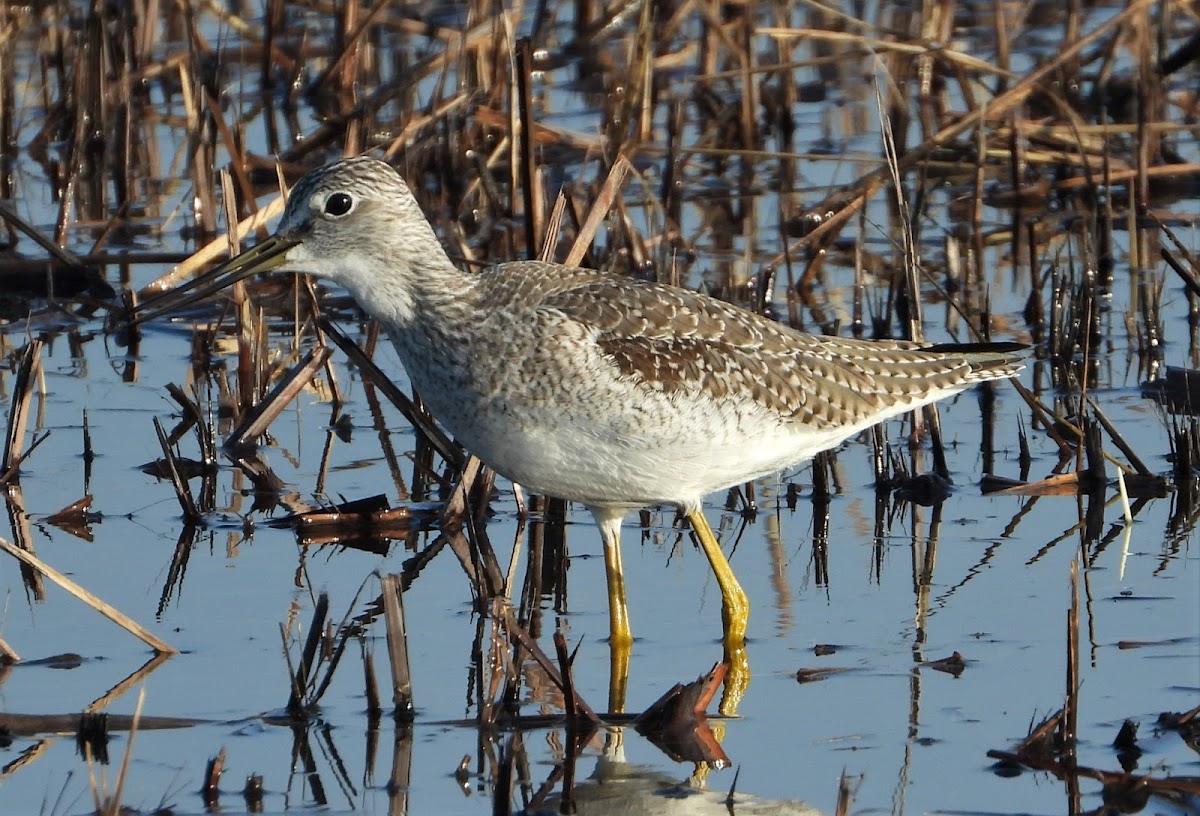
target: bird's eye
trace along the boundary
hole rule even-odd
[[[351,196],[345,193],[334,193],[327,198],[324,207],[324,213],[329,216],[334,217],[340,217],[344,216],[350,212],[354,206],[354,202]]]

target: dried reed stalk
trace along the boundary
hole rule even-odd
[[[49,565],[36,556],[17,547],[0,537],[0,548],[20,561],[39,571],[66,591],[146,643],[159,654],[170,655],[179,654],[178,650],[170,646],[132,619]]]
[[[381,578],[383,607],[389,659],[392,674],[393,716],[397,722],[411,722],[414,718],[411,672],[409,662],[407,634],[402,593],[401,578],[400,574],[389,574]]]
[[[22,349],[18,364],[9,415],[2,461],[0,460],[0,477],[5,481],[11,480],[22,457],[29,410],[35,390],[35,386],[41,366],[41,352],[43,344],[41,340],[33,340]]]
[[[226,442],[226,446],[237,447],[249,445],[266,433],[268,427],[302,390],[309,385],[325,365],[333,351],[326,345],[310,349],[299,363],[283,377],[266,397],[255,405],[245,416]]]

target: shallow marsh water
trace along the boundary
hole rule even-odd
[[[725,750],[740,769],[738,791],[772,799],[802,799],[829,812],[842,770],[856,778],[857,805],[865,812],[902,805],[907,810],[1064,812],[1064,786],[1029,772],[1015,779],[991,770],[987,749],[1009,747],[1062,701],[1070,566],[1081,552],[1076,498],[984,497],[973,487],[979,467],[977,398],[967,393],[943,410],[958,489],[943,505],[936,530],[930,508],[904,506],[876,539],[868,446],[852,443],[837,456],[843,491],[832,500],[827,575],[815,572],[810,501],[792,511],[777,507],[771,480],[759,485],[759,518],[742,530],[732,561],[752,601],[750,656],[754,677],[737,719],[719,722]],[[199,534],[170,600],[162,601],[181,524],[171,488],[138,469],[158,453],[144,427],[173,409],[160,396],[167,379],[120,384],[103,343],[90,342],[86,379],[60,373],[82,367],[59,345],[49,355],[44,427],[55,433],[21,479],[39,555],[152,628],[182,652],[146,677],[146,715],[203,718],[203,726],[138,733],[124,801],[142,809],[166,800],[185,813],[203,809],[196,788],[207,757],[228,750],[224,805],[236,811],[242,775],[263,774],[268,811],[318,805],[317,780],[333,811],[387,809],[393,727],[385,719],[373,768],[365,765],[368,740],[361,671],[344,664],[308,737],[319,757],[312,777],[296,766],[293,730],[258,718],[286,702],[287,675],[279,644],[279,624],[304,627],[316,590],[330,593],[336,621],[370,571],[398,571],[409,554],[397,543],[385,558],[350,549],[297,547],[293,533],[255,521],[251,536],[233,508],[248,502],[223,468],[218,501],[230,511]],[[1142,764],[1187,774],[1197,761],[1175,733],[1154,731],[1159,712],[1186,710],[1196,698],[1198,582],[1193,534],[1169,535],[1172,499],[1150,501],[1129,530],[1106,545],[1087,541],[1079,762],[1092,767],[1115,767],[1112,739],[1124,718],[1141,722]],[[430,562],[405,595],[416,700],[409,813],[490,812],[489,756],[506,737],[456,723],[477,713],[470,672],[475,629],[468,585],[458,564],[444,554]],[[641,711],[675,682],[689,681],[719,660],[719,597],[703,557],[670,526],[671,514],[655,514],[645,543],[627,529],[626,557],[635,634],[628,710]],[[86,707],[150,658],[143,645],[49,585],[46,603],[32,603],[11,569],[5,636],[28,660],[74,651],[85,658],[77,668],[15,666],[4,683],[4,711],[68,714]],[[568,611],[545,610],[544,629],[561,626],[572,643],[583,638],[574,673],[580,694],[602,710],[608,685],[607,623],[600,541],[587,512],[571,512]],[[0,797],[23,813],[64,787],[84,801],[59,812],[86,811],[88,788],[72,738],[42,736],[46,753],[6,779]],[[328,407],[306,396],[273,426],[274,444],[264,451],[279,475],[302,492],[315,478],[327,431]],[[363,427],[335,448],[328,495],[362,496],[390,488],[375,434]],[[86,405],[98,452],[90,490],[103,517],[87,543],[43,523],[44,516],[81,496],[78,417]],[[1141,397],[1112,390],[1103,403],[1143,450],[1150,450],[1160,421],[1148,422]],[[683,780],[692,772],[629,731],[623,744],[626,761]],[[535,789],[557,761],[561,728],[525,732]],[[488,532],[501,553],[516,530],[514,506],[502,487]],[[936,571],[927,588],[914,593],[913,552],[936,536]],[[187,351],[183,337],[161,332],[149,344],[168,368]],[[968,663],[958,678],[920,664],[958,651]],[[1016,435],[1012,398],[1001,391],[997,413],[1005,436]],[[346,411],[367,423],[350,372],[339,372],[352,397]],[[451,774],[466,754],[475,773],[463,792]],[[739,519],[709,507],[728,541],[738,531]],[[1103,535],[1123,526],[1118,502],[1104,509]],[[800,669],[840,669],[819,682],[796,683]],[[544,682],[524,703],[529,714],[544,710]],[[130,714],[136,695],[128,692],[107,709]],[[9,747],[10,761],[36,742],[25,736]],[[1016,468],[1015,451],[1000,452],[998,468]],[[713,772],[708,785],[724,790],[732,775]],[[115,734],[109,754],[119,756],[125,738]],[[383,667],[381,637],[369,638]]]
[[[1032,479],[1050,474],[1059,455],[1012,387],[1000,385],[991,408],[991,456],[986,458],[980,393],[972,390],[941,406],[953,492],[936,510],[877,495],[868,440],[854,440],[838,451],[827,536],[816,533],[809,467],[758,483],[756,518],[723,510],[725,497],[713,496],[707,511],[752,602],[749,653],[754,679],[735,719],[709,721],[738,771],[737,790],[754,802],[801,801],[833,813],[843,772],[854,790],[852,813],[1064,813],[1101,807],[1101,785],[1083,778],[1077,789],[1044,773],[998,770],[986,751],[1009,748],[1064,701],[1071,564],[1081,564],[1078,765],[1115,771],[1121,766],[1111,743],[1124,719],[1140,723],[1138,772],[1200,776],[1196,749],[1154,723],[1162,711],[1185,711],[1200,702],[1200,560],[1191,513],[1176,492],[1138,504],[1133,524],[1125,525],[1115,483],[1096,496],[983,496],[976,484],[987,463],[998,476],[1020,477],[1018,432],[1030,433]],[[276,720],[289,693],[279,627],[302,641],[317,592],[329,593],[333,620],[361,612],[374,587],[353,598],[373,572],[399,572],[413,553],[394,541],[383,555],[333,546],[307,547],[270,521],[283,511],[254,512],[251,484],[223,458],[214,511],[177,556],[183,525],[172,487],[141,469],[161,455],[151,420],[170,426],[179,412],[165,385],[191,381],[192,323],[148,325],[135,360],[100,319],[54,318],[43,355],[44,377],[29,427],[53,433],[25,464],[9,517],[44,559],[182,650],[128,689],[120,685],[151,658],[145,646],[45,581],[45,599],[34,597],[14,564],[0,572],[7,601],[0,635],[26,660],[3,675],[0,712],[27,714],[74,714],[115,690],[104,711],[129,715],[144,685],[146,716],[202,719],[196,726],[137,732],[122,799],[139,810],[205,811],[199,788],[206,759],[226,749],[220,809],[237,813],[245,776],[262,774],[266,812],[491,813],[500,749],[512,750],[513,730],[478,729],[478,622],[468,581],[447,550],[430,560],[405,594],[416,716],[410,733],[385,721],[371,730],[356,652],[350,650],[309,729],[292,729]],[[704,559],[664,510],[625,530],[624,551],[635,636],[627,708],[639,712],[677,682],[691,681],[719,660],[720,597]],[[327,396],[307,391],[274,424],[260,455],[284,484],[282,505],[400,493],[379,444],[387,436],[411,485],[413,432],[390,407],[376,424],[358,374],[336,353],[333,362],[352,433],[335,435]],[[1159,364],[1195,366],[1186,296],[1167,270],[1148,273],[1162,284],[1163,345],[1157,357],[1141,355],[1124,319],[1140,310],[1128,236],[1117,232],[1115,285],[1105,300],[1090,396],[1154,472],[1170,473],[1170,419],[1139,388]],[[680,232],[694,237],[690,284],[733,288],[780,249],[776,167],[766,167],[748,199],[711,165],[693,161],[685,171],[700,193],[685,199]],[[567,517],[568,583],[562,609],[543,599],[540,626],[543,649],[556,627],[580,647],[573,671],[578,692],[600,711],[608,696],[607,614],[600,540],[588,512],[572,507]],[[91,786],[71,735],[18,734],[0,753],[0,808],[6,813],[83,813],[92,810]],[[833,120],[838,148],[878,151],[874,107],[856,87],[844,86],[825,104],[797,108],[797,145],[823,145]],[[605,790],[661,790],[695,773],[626,728],[618,763],[610,762],[614,735],[597,735],[580,760],[580,784],[596,766],[650,780]],[[997,244],[980,263],[991,286],[993,339],[1031,340],[1022,315],[1031,286]],[[526,728],[514,802],[523,805],[562,759],[562,727]],[[21,215],[50,232],[56,216],[49,184],[24,140],[13,160]],[[529,537],[507,483],[500,481],[487,531],[505,569],[513,541],[520,541],[515,573],[520,587]],[[543,77],[547,121],[594,133],[594,110],[561,69]],[[931,192],[922,254],[940,266],[961,186]],[[817,308],[850,318],[854,270],[838,254],[824,272]],[[923,291],[929,337],[963,336],[959,319],[933,284]],[[521,714],[557,713],[560,697],[535,669],[525,666]],[[854,177],[853,163],[812,161],[795,187],[806,196]],[[94,496],[90,541],[47,523],[45,517],[88,494]],[[171,177],[147,221],[167,225],[192,201],[186,179]],[[894,254],[887,200],[878,197],[867,206],[869,252]],[[1033,360],[1020,380],[1051,402],[1072,392],[1047,362]],[[1200,201],[1182,198],[1161,205],[1194,253]],[[919,473],[931,468],[928,448],[906,449],[907,424],[887,425],[893,450]],[[109,245],[128,249],[185,249],[173,227]],[[110,284],[138,289],[167,268],[163,264],[108,270]],[[129,737],[115,732],[108,748],[110,787]],[[366,641],[384,683],[383,631],[368,629]],[[381,346],[376,358],[404,389],[407,382],[391,350]],[[958,677],[926,665],[957,652],[967,661]],[[1196,812],[1196,802],[1154,799],[1152,812]],[[85,410],[96,454],[86,481],[82,439]],[[847,106],[872,123],[866,133],[842,130]],[[982,222],[997,231],[1009,224],[1008,211],[986,208]],[[82,227],[67,233],[73,248],[83,252],[96,233]],[[65,652],[82,656],[67,668],[31,662]],[[709,772],[709,789],[728,790],[733,771]],[[1070,267],[1070,246],[1058,244],[1046,263]],[[777,313],[788,314],[784,279],[771,297]],[[6,336],[11,348],[22,344],[26,324],[18,320]],[[736,211],[742,218],[728,236],[715,221]],[[1195,133],[1175,146],[1196,161]],[[799,684],[800,669],[837,670]],[[354,317],[338,309],[347,332],[360,334]],[[198,455],[190,434],[179,443],[183,456]],[[871,280],[870,298],[883,299],[886,282]],[[291,330],[284,326],[272,344],[287,349]],[[421,532],[412,543],[424,548],[437,534]],[[618,798],[608,812],[633,808]],[[1059,211],[1046,221],[1071,224]]]

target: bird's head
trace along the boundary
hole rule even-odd
[[[277,270],[322,277],[345,287],[365,311],[376,317],[396,321],[412,311],[412,281],[414,270],[424,265],[450,266],[437,238],[404,180],[389,164],[373,158],[360,157],[339,161],[308,173],[291,190],[283,216],[274,235],[210,271],[177,288],[150,299],[140,306],[135,318],[139,322],[176,310],[257,274]]]

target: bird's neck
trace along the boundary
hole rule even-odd
[[[343,272],[338,279],[355,299],[363,310],[393,332],[406,332],[432,324],[436,326],[451,324],[477,306],[478,298],[476,276],[464,273],[457,269],[437,245],[426,257],[404,259],[362,258],[356,264],[343,258]],[[392,273],[381,277],[377,269],[391,265]]]
[[[376,315],[386,329],[415,389],[420,393],[435,416],[457,434],[461,429],[455,420],[463,417],[461,406],[455,406],[455,396],[469,390],[474,364],[479,356],[473,348],[472,339],[480,313],[482,296],[477,275],[461,272],[447,260],[445,267],[434,269],[415,269],[406,301],[389,316]]]
[[[427,265],[423,264],[414,270],[410,280],[412,296],[413,318],[421,324],[444,325],[468,320],[470,315],[479,312],[481,298],[478,274],[462,272],[441,252],[437,252],[438,257]]]

